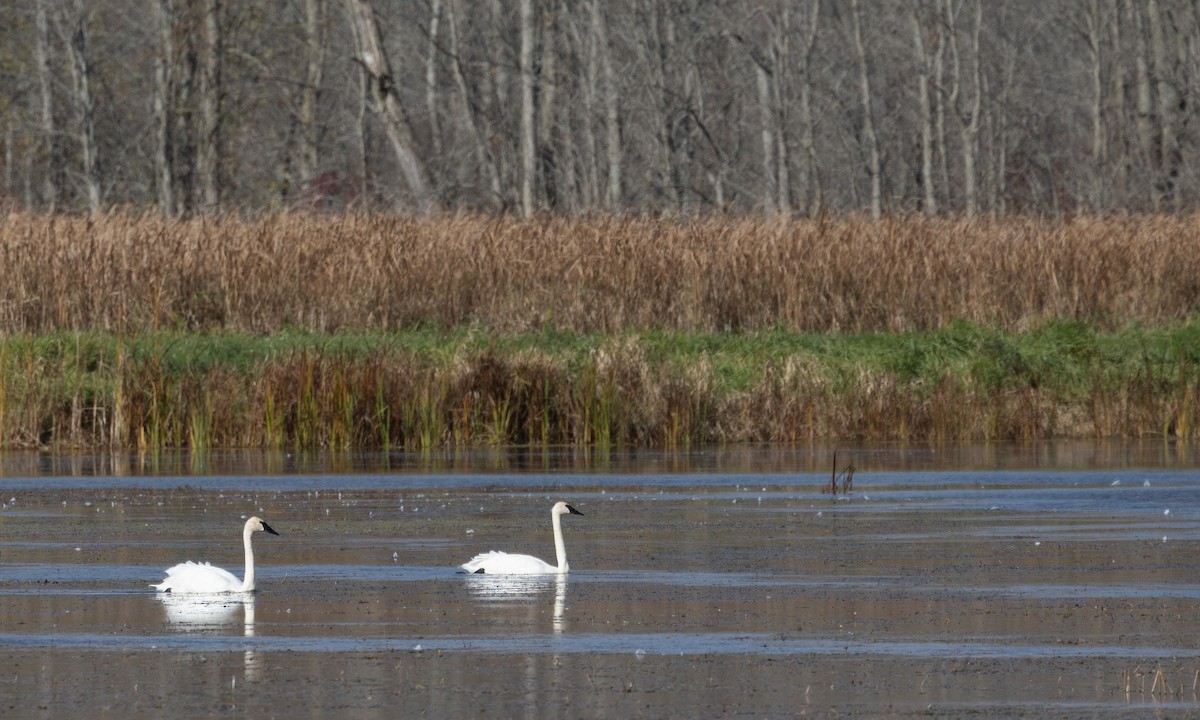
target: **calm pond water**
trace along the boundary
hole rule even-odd
[[[509,452],[428,456],[396,454],[310,457],[254,453],[144,457],[0,455],[0,708],[6,718],[87,715],[196,717],[222,713],[260,717],[460,717],[514,713],[523,717],[906,716],[1124,717],[1132,711],[1200,718],[1200,453],[1194,446],[1160,443],[1116,446],[1079,443],[939,449],[838,448],[837,463],[857,468],[849,494],[826,494],[834,450],[761,447],[678,453]],[[241,526],[250,515],[261,515],[280,535],[255,535],[258,593],[242,597],[170,597],[148,588],[175,562],[205,559],[242,576]],[[464,574],[456,567],[481,551],[499,549],[555,559],[548,510],[564,499],[585,514],[562,519],[572,572],[565,576],[513,578]]]

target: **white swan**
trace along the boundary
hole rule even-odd
[[[538,574],[567,573],[569,569],[561,527],[560,516],[567,514],[584,515],[565,502],[560,501],[554,505],[551,512],[557,563],[557,567],[530,555],[512,554],[496,551],[480,554],[461,566],[465,570],[471,573],[496,574]]]
[[[251,517],[246,523],[243,530],[243,541],[245,553],[245,580],[240,580],[230,572],[206,563],[197,563],[190,561],[176,565],[166,570],[166,577],[162,583],[149,585],[161,592],[186,593],[217,593],[250,592],[255,590],[255,573],[251,537],[253,533],[261,531],[276,535],[279,534],[258,517]]]

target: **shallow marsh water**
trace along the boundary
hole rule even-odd
[[[93,716],[414,717],[686,717],[1127,716],[1131,711],[1200,718],[1200,459],[1193,448],[1159,444],[1116,448],[1084,445],[943,450],[857,449],[838,453],[859,469],[849,495],[822,494],[832,453],[773,448],[592,458],[565,454],[304,458],[245,455],[154,460],[9,455],[0,460],[0,709],[5,717]],[[247,598],[169,598],[149,590],[164,568],[186,559],[210,560],[241,575],[240,527],[248,515],[261,514],[281,535],[255,537],[259,592]],[[456,564],[493,547],[553,559],[548,508],[565,498],[586,515],[563,518],[572,571],[566,578],[502,578],[461,574]]]

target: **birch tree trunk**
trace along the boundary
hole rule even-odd
[[[1103,177],[1108,164],[1105,126],[1104,121],[1104,83],[1103,72],[1104,54],[1102,50],[1103,21],[1098,0],[1088,0],[1083,9],[1084,35],[1088,47],[1091,85],[1091,97],[1090,110],[1092,129],[1091,145],[1092,175],[1089,184],[1089,206],[1093,212],[1099,211],[1104,202]],[[1110,20],[1115,23],[1116,18]]]
[[[757,53],[752,53],[758,94],[760,113],[760,134],[762,150],[762,175],[764,187],[760,202],[770,216],[776,211],[775,163],[777,159],[774,144],[775,137],[774,114],[771,99],[771,82],[770,71],[764,58],[759,57]]]
[[[157,202],[160,212],[168,218],[176,214],[174,190],[173,141],[171,120],[174,97],[175,50],[174,35],[174,11],[171,0],[151,0],[153,16],[158,38],[158,51],[155,56],[154,69],[153,111],[155,123],[154,165]]]
[[[861,31],[861,14],[859,0],[850,0],[851,39],[857,64],[860,94],[863,116],[863,141],[867,155],[867,168],[870,184],[870,210],[872,219],[880,219],[882,215],[881,161],[879,147],[873,119],[872,103],[873,97],[869,77],[867,58]]]
[[[40,95],[40,144],[44,149],[46,164],[44,169],[42,199],[48,211],[52,212],[56,209],[58,200],[58,180],[62,172],[58,148],[57,130],[54,115],[52,75],[50,63],[50,38],[49,23],[45,0],[35,0],[35,22],[36,34],[34,46]]]
[[[411,128],[396,93],[395,80],[389,61],[384,51],[373,9],[366,0],[345,0],[350,14],[358,49],[358,59],[364,70],[367,84],[367,93],[379,115],[412,199],[418,211],[424,215],[431,210],[433,202],[427,170],[413,149]]]
[[[534,209],[535,145],[535,126],[533,52],[534,41],[533,0],[519,0],[519,27],[520,41],[519,64],[521,96],[520,118],[521,208],[523,217],[528,218],[532,216]]]
[[[913,6],[909,12],[909,19],[913,36],[917,62],[917,97],[921,123],[922,156],[921,175],[923,194],[923,212],[926,217],[935,217],[938,211],[934,185],[934,170],[933,166],[934,142],[933,112],[930,95],[930,86],[931,56],[927,48],[927,33],[921,21],[917,7]]]
[[[1121,204],[1128,204],[1129,151],[1127,125],[1128,121],[1125,94],[1125,64],[1118,59],[1122,51],[1122,41],[1121,26],[1124,21],[1123,14],[1118,6],[1118,0],[1108,0],[1108,15],[1109,45],[1114,58],[1110,61],[1112,69],[1110,80],[1111,85],[1109,94],[1111,109],[1111,116],[1115,122],[1110,136],[1109,147],[1114,178],[1114,188],[1108,199]]]
[[[934,89],[933,97],[935,134],[934,141],[937,170],[941,189],[941,206],[949,203],[951,184],[949,170],[948,134],[946,118],[947,112],[946,63],[945,59],[947,43],[944,38],[947,33],[942,31],[932,59],[933,63]],[[942,17],[943,27],[946,21]]]
[[[787,130],[789,126],[787,86],[786,78],[790,76],[790,53],[791,15],[790,4],[786,3],[778,15],[778,20],[775,26],[775,37],[772,44],[774,72],[772,76],[772,97],[774,121],[777,136],[776,149],[776,170],[777,206],[780,213],[786,217],[790,217],[792,212],[791,163],[791,145]]]
[[[95,112],[93,99],[90,89],[90,79],[91,71],[88,54],[87,16],[84,9],[82,0],[74,0],[73,25],[70,29],[71,68],[77,111],[79,118],[79,137],[82,166],[82,177],[89,210],[94,213],[100,209],[100,191],[97,152],[95,137]]]
[[[430,130],[430,135],[435,157],[441,158],[443,152],[443,142],[438,113],[437,57],[440,53],[439,42],[440,23],[442,11],[442,0],[431,0],[426,66],[425,84],[426,94],[426,108]]]
[[[952,87],[948,101],[959,127],[963,170],[963,186],[964,212],[969,218],[978,214],[978,199],[976,162],[978,154],[978,135],[980,127],[982,95],[979,43],[982,20],[982,9],[981,0],[974,0],[972,4],[974,15],[969,37],[970,41],[970,99],[963,100],[964,88],[968,82],[963,65],[963,53],[959,46],[956,14],[951,0],[945,0],[945,5],[952,65]]]

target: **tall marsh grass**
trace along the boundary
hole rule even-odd
[[[617,336],[497,336],[419,332],[349,336],[150,333],[139,337],[97,333],[14,336],[0,340],[0,446],[130,448],[152,455],[169,448],[257,448],[303,452],[316,449],[403,449],[425,452],[454,447],[525,445],[606,449],[641,446],[683,449],[723,443],[802,443],[843,440],[935,442],[1072,438],[1200,438],[1200,323],[1167,330],[1128,329],[1108,334],[1071,321],[1012,335],[961,322],[941,330],[903,334],[801,335],[778,331],[743,335],[625,334]]]
[[[495,218],[289,215],[168,220],[116,211],[87,217],[7,214],[0,227],[0,446],[130,447],[149,454],[166,448],[411,449],[501,445],[690,448],[708,444],[856,439],[944,442],[1072,437],[1200,437],[1200,227],[1195,218],[1146,217],[953,221],[894,216],[879,222],[845,218],[779,223],[748,219],[542,218],[529,222]]]
[[[782,329],[798,332],[929,331],[960,319],[1013,332],[1058,319],[1076,319],[1108,329],[1130,321],[1151,325],[1186,319],[1200,313],[1200,224],[1194,216],[1082,217],[1060,223],[1031,218],[1004,220],[931,220],[899,215],[874,223],[857,217],[783,222],[711,217],[675,220],[603,216],[579,219],[543,218],[528,222],[486,217],[401,218],[387,215],[274,215],[176,220],[115,211],[88,217],[10,213],[0,218],[0,333],[40,333],[100,329],[124,334],[165,329],[225,329],[267,334],[288,326],[318,331],[477,326],[492,332],[520,333],[550,328],[573,333],[672,330],[698,333]]]

